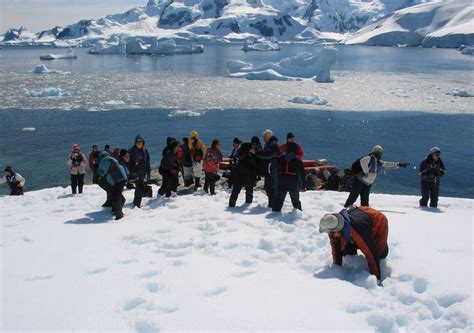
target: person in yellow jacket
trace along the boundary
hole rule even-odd
[[[195,182],[194,185],[194,191],[201,187],[200,180],[202,175],[203,167],[203,158],[206,151],[206,147],[201,140],[200,140],[196,131],[192,131],[188,143],[190,154],[192,159],[193,167],[193,174]]]

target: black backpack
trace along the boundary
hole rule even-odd
[[[356,175],[362,172],[362,168],[360,162],[361,158],[358,158],[358,159],[354,161],[351,167],[351,171],[353,175]]]

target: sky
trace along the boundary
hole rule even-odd
[[[74,23],[82,19],[99,18],[111,14],[122,13],[134,7],[145,6],[148,0],[0,0],[0,34],[4,33],[11,28],[17,28],[24,26],[33,32],[37,32],[51,28],[58,25],[62,26]]]

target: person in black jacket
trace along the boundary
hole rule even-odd
[[[234,166],[231,174],[233,187],[231,195],[229,199],[229,207],[235,207],[237,200],[242,188],[244,187],[246,191],[246,198],[245,202],[249,204],[253,202],[253,190],[255,185],[257,172],[257,163],[255,155],[250,153],[253,144],[247,142],[242,144],[235,154],[232,162]]]
[[[140,208],[144,190],[144,184],[145,176],[149,180],[151,176],[150,157],[149,153],[145,147],[145,140],[138,134],[135,139],[135,145],[129,150],[130,156],[129,166],[130,172],[129,178],[131,181],[135,179],[136,185],[133,203],[134,207]]]
[[[159,171],[163,178],[162,181],[162,185],[158,192],[159,195],[169,197],[171,196],[172,189],[177,177],[178,171],[178,159],[179,143],[176,141],[172,141],[162,159],[160,164]]]
[[[299,192],[304,189],[305,179],[305,174],[303,162],[298,157],[298,152],[299,148],[297,144],[292,142],[287,142],[285,145],[285,153],[278,158],[277,165],[277,188],[275,197],[272,208],[272,211],[276,212],[280,212],[287,194],[289,191],[293,207],[302,211],[301,203],[299,199]]]
[[[265,130],[263,134],[263,138],[265,145],[261,151],[257,151],[253,148],[250,153],[254,153],[257,158],[263,160],[264,173],[265,179],[264,188],[266,192],[268,199],[268,207],[272,207],[275,194],[276,190],[276,167],[277,159],[279,155],[279,149],[278,140],[273,134],[272,130]]]
[[[186,187],[188,187],[192,185],[194,181],[193,180],[193,166],[192,157],[190,153],[189,144],[189,138],[186,137],[182,139],[183,143],[181,147],[183,152],[181,160],[181,164],[183,168],[182,173],[183,173],[184,185]]]
[[[436,208],[438,203],[439,188],[440,182],[440,178],[445,174],[446,170],[443,162],[440,157],[441,152],[438,147],[433,147],[430,152],[427,158],[421,162],[419,170],[420,174],[421,182],[421,193],[422,197],[419,202],[420,207],[426,207],[430,199],[430,207]]]

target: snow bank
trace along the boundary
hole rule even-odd
[[[36,128],[32,127],[26,127],[21,130],[24,132],[32,132],[36,131]]]
[[[288,197],[282,213],[272,213],[266,207],[267,200],[262,192],[256,191],[253,205],[245,205],[242,193],[235,209],[226,208],[230,192],[219,189],[216,196],[211,197],[200,192],[168,199],[145,198],[141,209],[132,209],[133,191],[126,191],[125,218],[116,223],[108,210],[100,207],[105,198],[104,191],[95,186],[86,186],[83,195],[72,196],[69,189],[57,188],[25,193],[24,197],[0,197],[0,211],[2,264],[0,268],[2,284],[2,331],[117,331],[146,332],[169,331],[390,331],[473,331],[472,298],[472,218],[473,200],[441,198],[438,210],[422,210],[417,207],[417,196],[371,195],[371,203],[387,215],[389,222],[389,257],[381,263],[385,287],[377,287],[375,277],[368,275],[366,260],[361,256],[345,257],[343,267],[332,267],[327,235],[318,232],[319,219],[326,213],[339,211],[348,194],[333,192],[302,192],[303,212],[292,211]]]
[[[450,1],[426,3],[406,8],[395,12],[391,15],[380,20],[360,30],[351,36],[344,40],[344,44],[358,44],[382,46],[393,46],[400,44],[410,46],[437,47],[447,47],[451,48],[458,47],[462,45],[474,45],[474,26],[472,23],[472,18],[474,14],[474,4],[468,0],[458,0],[456,1]]]
[[[202,114],[199,112],[197,112],[189,110],[177,110],[170,112],[168,115],[168,117],[200,117]]]
[[[315,94],[313,94],[309,97],[305,97],[297,96],[289,100],[289,102],[300,104],[306,104],[321,105],[325,105],[329,102],[323,97],[319,96]]]
[[[72,49],[69,49],[66,53],[60,54],[52,54],[42,55],[40,56],[40,60],[46,60],[65,59],[73,59],[77,58],[77,56]]]
[[[39,74],[70,74],[70,72],[68,72],[57,70],[51,70],[47,68],[44,64],[38,64],[40,65],[36,65],[34,69],[33,68],[32,73]]]
[[[66,91],[60,88],[50,87],[49,88],[45,88],[38,90],[33,90],[25,89],[25,94],[30,97],[71,97],[72,93],[68,91]]]
[[[332,82],[330,74],[330,69],[336,61],[337,55],[337,50],[332,47],[325,47],[315,53],[305,52],[301,53],[294,57],[285,58],[277,63],[266,63],[260,66],[255,67],[251,64],[240,61],[232,61],[228,62],[227,67],[232,77],[243,77],[248,79],[265,80],[289,80],[305,78],[312,78],[318,82]]]
[[[256,40],[250,41],[246,40],[242,49],[242,50],[247,52],[250,51],[280,51],[280,46],[278,42],[279,41],[261,40]]]

